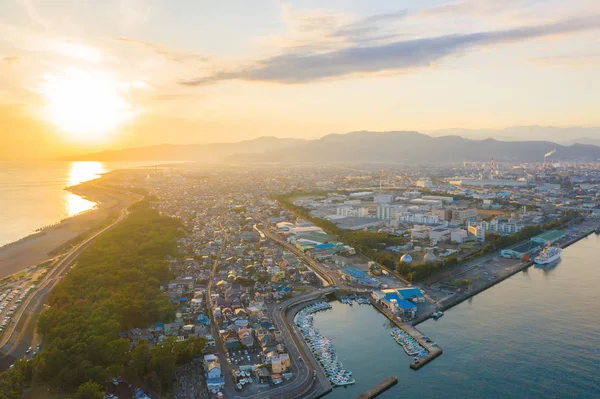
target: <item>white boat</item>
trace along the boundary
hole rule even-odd
[[[537,256],[534,259],[534,263],[542,265],[551,263],[559,259],[562,251],[562,248],[557,247],[553,246],[548,246]]]

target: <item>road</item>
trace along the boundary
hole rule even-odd
[[[285,248],[296,256],[301,259],[323,280],[324,280],[328,283],[323,286],[334,286],[343,287],[345,284],[337,273],[331,271],[315,260],[309,257],[293,245],[281,239],[275,234],[271,232],[267,229],[262,230],[265,236],[275,242],[279,245]]]
[[[14,322],[9,325],[0,339],[0,351],[5,358],[17,358],[24,355],[25,348],[30,347],[36,347],[40,342],[39,337],[35,331],[35,325],[38,315],[44,307],[47,296],[54,287],[66,274],[74,264],[79,254],[88,247],[102,234],[115,226],[126,218],[129,214],[129,209],[123,209],[117,219],[76,246],[60,259],[57,262],[53,267],[42,279],[37,286],[36,290],[26,298],[25,302],[20,307],[14,317]],[[8,368],[7,361],[0,362],[0,369]],[[31,335],[30,342],[23,342],[28,332]],[[138,196],[138,201],[144,197]]]
[[[280,398],[284,399],[301,398],[311,398],[326,390],[330,387],[326,378],[307,349],[301,337],[287,317],[286,310],[301,303],[314,300],[334,290],[333,288],[328,288],[317,292],[313,292],[291,298],[278,305],[271,308],[269,312],[270,317],[280,328],[285,345],[289,353],[293,368],[296,372],[294,379],[290,382],[276,388],[274,388],[248,396],[233,396],[237,399],[247,399]],[[316,370],[319,376],[320,385],[314,384],[315,379],[312,372]]]

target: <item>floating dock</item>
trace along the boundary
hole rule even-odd
[[[358,396],[357,399],[369,399],[373,398],[377,396],[397,383],[398,381],[397,377],[390,376],[386,378],[378,384],[372,388]]]

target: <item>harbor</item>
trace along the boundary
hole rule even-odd
[[[356,383],[350,370],[345,369],[342,364],[338,359],[332,341],[320,334],[318,330],[314,327],[313,314],[317,312],[329,310],[333,307],[326,302],[317,302],[307,306],[298,312],[295,318],[296,323],[315,358],[318,361],[325,372],[331,384],[336,387],[350,385]]]
[[[512,396],[519,396],[518,391],[506,387],[506,381],[513,385],[538,390],[548,397],[552,397],[551,386],[559,391],[562,397],[592,398],[593,389],[590,385],[595,356],[589,345],[597,331],[592,315],[594,311],[587,299],[597,283],[591,256],[600,242],[598,237],[590,236],[562,252],[562,262],[552,269],[530,268],[495,286],[468,301],[459,304],[437,321],[430,319],[420,324],[412,333],[428,337],[444,346],[444,355],[424,367],[415,373],[408,367],[415,362],[389,334],[398,326],[372,306],[358,306],[355,300],[352,306],[331,300],[332,309],[314,314],[314,326],[335,345],[337,355],[347,369],[351,370],[356,383],[345,388],[337,388],[327,395],[328,399],[355,398],[377,386],[385,376],[396,375],[399,382],[379,394],[378,398],[415,397],[462,397],[466,398],[493,397],[499,392],[510,392]],[[560,354],[565,352],[576,354],[582,361],[565,370]],[[565,390],[555,383],[563,372],[579,383]],[[543,362],[545,371],[533,370],[534,379],[526,377],[531,362]],[[572,331],[569,327],[569,320],[584,324],[586,329]],[[564,287],[573,287],[573,293],[566,297],[556,293]],[[542,342],[535,333],[541,329],[548,332],[548,339]],[[577,300],[578,310],[569,310],[573,300]],[[485,359],[486,368],[477,366]],[[561,338],[564,334],[571,338],[567,341]],[[548,353],[540,360],[538,353]],[[555,309],[562,309],[560,315],[555,314]],[[423,386],[429,386],[424,393]],[[512,365],[509,371],[506,364]]]

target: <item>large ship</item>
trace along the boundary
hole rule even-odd
[[[560,258],[560,255],[563,249],[558,247],[552,246],[548,246],[537,256],[534,259],[535,263],[543,265],[543,264],[547,264],[551,263]]]

